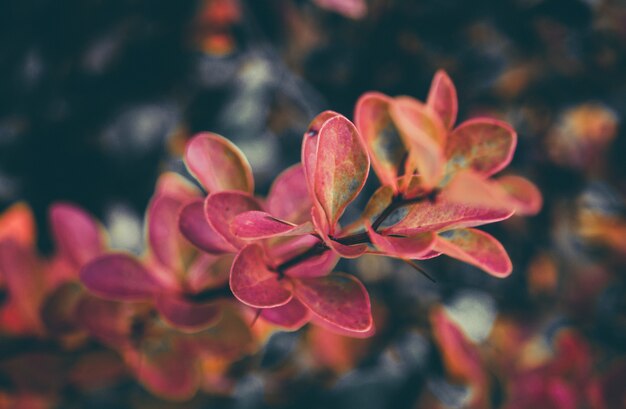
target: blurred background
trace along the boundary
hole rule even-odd
[[[233,370],[234,388],[222,394],[201,393],[187,403],[171,403],[151,396],[130,378],[84,390],[39,378],[27,387],[58,395],[54,407],[159,408],[463,408],[479,390],[493,408],[626,408],[626,156],[626,3],[620,0],[383,0],[28,0],[0,2],[0,211],[21,199],[31,205],[37,218],[39,250],[44,254],[53,250],[46,220],[49,204],[61,200],[78,204],[101,219],[111,234],[112,246],[138,252],[143,248],[143,214],[159,174],[167,169],[185,174],[181,156],[186,140],[196,132],[210,130],[233,140],[250,159],[260,195],[266,193],[273,178],[286,167],[299,161],[301,137],[312,117],[329,108],[352,118],[355,102],[362,93],[372,90],[424,99],[436,69],[445,69],[457,85],[461,120],[484,114],[509,121],[519,133],[519,144],[510,170],[534,181],[544,194],[544,208],[535,218],[515,218],[486,229],[502,241],[516,266],[510,278],[498,280],[460,262],[438,259],[421,264],[437,282],[432,282],[408,267],[380,258],[362,259],[342,266],[361,277],[372,296],[379,333],[371,340],[350,340],[311,329],[273,335],[260,351]],[[475,367],[474,375],[455,374],[445,362],[452,353],[431,335],[429,315],[434,305],[442,305],[469,341],[462,367]],[[26,346],[0,353],[0,390],[11,390],[3,380],[12,369],[11,358],[29,350]],[[370,193],[377,186],[374,179],[366,186]]]

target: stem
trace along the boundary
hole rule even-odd
[[[389,204],[372,223],[372,228],[375,232],[395,210],[408,205],[418,203],[427,200],[434,202],[439,193],[439,189],[435,189],[430,192],[409,199],[405,199],[401,196],[394,196]],[[281,276],[285,270],[299,263],[308,259],[322,254],[330,248],[321,242],[315,245],[304,252],[284,262],[277,267],[277,270]],[[370,243],[370,239],[367,232],[363,232],[339,238],[332,238],[335,242],[345,245],[353,245]]]

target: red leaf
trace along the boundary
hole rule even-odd
[[[392,193],[398,193],[398,185],[397,180],[399,173],[398,169],[407,151],[403,143],[398,130],[391,118],[389,111],[392,98],[383,94],[375,92],[370,92],[360,96],[355,109],[355,124],[368,150],[372,166],[382,185],[392,187]]]
[[[149,299],[162,290],[161,285],[151,273],[138,261],[130,255],[119,253],[114,253],[101,256],[84,265],[80,272],[80,278],[84,285],[93,293],[107,299],[125,301],[136,301]]]
[[[464,122],[451,133],[447,142],[445,152],[447,163],[446,173],[451,174],[463,169],[471,169],[486,177],[494,174],[506,167],[510,162],[514,153],[517,141],[517,134],[511,126],[504,122],[489,118],[477,118]]]
[[[373,326],[369,296],[364,286],[353,276],[341,273],[336,273],[323,277],[293,279],[295,296],[318,317],[340,328],[354,332],[367,332]]]
[[[254,192],[254,184],[252,172],[249,164],[243,153],[231,142],[222,136],[212,133],[207,132],[196,135],[188,142],[185,153],[185,163],[190,172],[210,193],[214,193],[226,190],[237,190],[250,193]]]
[[[479,230],[473,229],[460,229],[447,232],[438,237],[435,246],[435,250],[452,257],[476,266],[490,274],[497,277],[507,277],[512,271],[512,263],[507,253],[502,244],[489,234]]]
[[[243,248],[236,257],[231,268],[230,279],[230,287],[235,297],[245,304],[253,307],[262,308],[274,307],[286,304],[292,298],[292,294],[290,290],[285,288],[278,279],[278,274],[270,270],[267,265],[264,257],[263,250],[259,245],[252,244]]]
[[[193,396],[199,387],[199,369],[198,362],[191,349],[178,338],[171,336],[165,339],[158,339],[158,349],[151,345],[155,341],[142,343],[139,350],[126,350],[125,356],[127,363],[136,374],[138,381],[156,395],[175,400],[186,400]]]
[[[13,239],[4,239],[0,244],[0,277],[5,279],[9,300],[3,310],[3,324],[17,332],[38,333],[42,327],[40,315],[40,308],[45,290],[40,268],[32,250],[23,246]]]
[[[156,297],[155,306],[165,320],[167,322],[175,328],[186,331],[195,332],[209,327],[218,322],[221,317],[221,310],[217,304],[200,304],[187,301],[175,295],[165,294]]]
[[[485,180],[471,172],[460,172],[450,183],[433,201],[426,199],[402,210],[406,215],[396,224],[382,231],[385,235],[394,234],[409,236],[422,232],[448,230],[456,228],[477,226],[503,220],[511,216],[514,212],[509,202],[503,195],[503,190],[494,184]]]
[[[236,252],[236,248],[225,240],[220,234],[218,234],[208,222],[204,212],[204,200],[199,199],[184,206],[180,212],[178,222],[178,227],[183,236],[194,245],[207,253],[214,254],[232,253]]]
[[[173,272],[178,272],[183,269],[182,238],[178,229],[178,218],[182,203],[178,200],[172,197],[166,196],[162,196],[153,198],[148,211],[148,237],[150,248],[153,254],[159,262]]]
[[[230,254],[218,256],[205,254],[200,254],[195,259],[187,271],[186,282],[189,291],[196,293],[209,288],[214,288],[228,283],[229,275],[231,266],[234,259],[235,254]]]
[[[327,246],[340,256],[346,258],[356,258],[363,254],[367,251],[367,245],[362,244],[352,245],[344,245],[330,238],[327,232],[328,230],[325,219],[321,214],[322,210],[316,207],[312,207],[312,217],[315,228],[321,238]]]
[[[536,215],[541,209],[543,202],[542,196],[540,191],[533,183],[526,179],[518,176],[508,175],[499,178],[497,181],[500,186],[504,189],[510,198],[515,208],[516,214],[527,215]]]
[[[278,175],[271,187],[267,199],[267,208],[270,214],[278,218],[297,224],[305,223],[310,217],[310,210],[313,204],[308,189],[303,167],[300,163],[287,169]]]
[[[341,114],[339,114],[333,111],[324,111],[315,117],[310,124],[303,138],[301,156],[301,160],[311,199],[315,197],[314,190],[314,185],[315,171],[317,163],[317,159],[319,136],[319,131],[326,121]]]
[[[489,406],[488,402],[489,394],[489,381],[484,371],[480,356],[478,350],[472,345],[469,342],[460,330],[450,320],[443,309],[437,308],[431,314],[431,319],[435,341],[441,352],[446,371],[453,381],[459,381],[464,382],[472,386],[473,392],[472,402],[467,407],[476,408],[484,408]]]
[[[205,216],[212,228],[229,243],[237,248],[243,247],[247,242],[234,235],[231,231],[231,226],[236,216],[242,213],[254,210],[262,210],[260,205],[253,197],[248,194],[241,192],[229,191],[231,192],[220,192],[209,195],[206,199],[204,205]]]
[[[130,342],[131,328],[134,311],[130,304],[105,300],[91,295],[85,294],[75,310],[76,320],[80,323],[81,327],[87,330],[92,336],[108,345],[115,347],[127,346]]]
[[[314,180],[314,189],[315,195],[326,215],[330,229],[328,233],[332,234],[339,219],[348,204],[354,200],[363,187],[367,178],[369,170],[369,157],[365,148],[354,125],[343,116],[335,116],[325,122],[319,132]]]
[[[319,7],[334,11],[346,17],[354,19],[360,19],[366,16],[367,10],[367,3],[363,0],[313,0]]]
[[[458,102],[456,89],[452,81],[445,71],[439,69],[436,73],[433,79],[427,100],[427,105],[434,109],[439,115],[444,125],[450,130],[453,128],[458,112]]]
[[[59,253],[71,263],[76,268],[78,268],[88,261],[102,253],[104,247],[102,230],[94,218],[83,210],[70,204],[62,203],[56,203],[51,206],[50,211],[50,216],[51,230]]]
[[[435,234],[431,232],[421,233],[415,236],[403,237],[387,236],[379,234],[372,230],[371,226],[367,225],[368,234],[376,248],[388,256],[405,259],[420,259],[424,256],[430,253],[435,243]]]
[[[297,299],[293,298],[286,304],[278,307],[263,309],[260,316],[265,320],[269,322],[290,330],[297,330],[307,323],[310,319],[310,311],[301,303]]]
[[[283,220],[278,219],[265,212],[259,211],[249,211],[240,214],[235,217],[232,223],[231,232],[236,236],[243,239],[258,239],[269,238],[279,236],[292,236],[313,233],[314,229],[311,223],[307,222],[299,226]]]
[[[29,206],[25,203],[19,202],[6,209],[0,216],[0,241],[10,238],[24,246],[30,247],[35,244],[35,239],[36,229],[34,216]]]
[[[427,190],[436,186],[444,174],[445,164],[444,147],[446,139],[446,130],[439,117],[429,106],[423,104],[417,100],[409,97],[398,97],[392,102],[390,113],[409,151],[409,156],[406,168],[406,174],[411,175],[416,168],[421,177],[423,185]]]

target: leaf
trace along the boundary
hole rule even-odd
[[[335,116],[325,122],[319,132],[314,180],[314,190],[315,196],[324,211],[329,224],[329,234],[333,233],[340,217],[349,203],[354,200],[363,187],[367,178],[369,170],[369,157],[354,125],[343,116]]]
[[[346,258],[356,258],[363,254],[367,251],[367,244],[346,245],[342,244],[330,238],[327,232],[328,230],[325,219],[322,214],[322,210],[317,207],[312,207],[312,217],[313,223],[320,237],[327,246],[340,256]]]
[[[415,236],[406,237],[386,236],[377,233],[367,224],[367,231],[372,242],[376,248],[388,256],[405,259],[420,259],[424,256],[430,253],[435,243],[435,234],[431,232],[421,233]]]
[[[180,330],[192,332],[196,332],[209,327],[217,323],[221,317],[221,310],[217,304],[213,303],[206,303],[202,304],[189,302],[176,295],[170,294],[162,294],[156,297],[155,306],[167,323]]]
[[[328,275],[336,265],[339,260],[337,252],[328,250],[318,256],[312,257],[293,266],[283,271],[285,275],[291,277],[318,277]]]
[[[274,307],[286,304],[292,298],[292,294],[290,290],[284,287],[278,279],[278,273],[271,271],[268,267],[265,260],[262,247],[256,244],[252,244],[243,248],[236,257],[231,268],[230,279],[230,287],[235,297],[243,303],[252,307],[261,308],[265,308]]]
[[[208,253],[213,254],[233,253],[236,252],[236,248],[225,240],[220,234],[215,231],[213,227],[209,224],[204,211],[204,200],[198,198],[197,200],[184,206],[180,212],[178,220],[178,227],[183,236],[196,247]]]
[[[425,105],[413,98],[407,97],[397,97],[391,105],[390,113],[409,152],[409,156],[406,168],[408,174],[412,173],[415,168],[421,176],[424,188],[431,188],[437,185],[444,173],[445,165],[444,146],[446,142],[446,131],[439,117],[429,106]]]
[[[0,241],[10,238],[24,246],[30,247],[35,244],[36,229],[34,216],[30,207],[25,202],[18,202],[10,207],[0,214]]]
[[[437,231],[448,230],[456,228],[477,226],[503,220],[508,218],[515,212],[503,194],[503,190],[493,183],[485,180],[472,172],[467,171],[457,174],[447,187],[432,200],[427,199],[399,210],[406,215],[396,224],[383,230],[383,234],[389,235],[394,234],[408,236],[427,231]]]
[[[296,224],[301,224],[309,220],[310,216],[310,210],[313,204],[308,189],[303,167],[300,163],[290,167],[277,176],[270,189],[267,199],[266,205],[269,213],[279,219],[283,219]]]
[[[180,272],[183,268],[183,243],[178,227],[179,222],[178,218],[182,203],[178,200],[169,196],[154,197],[148,209],[148,238],[151,252],[161,264],[173,272]]]
[[[542,195],[538,188],[530,181],[522,177],[510,175],[497,178],[497,183],[505,190],[514,205],[516,213],[522,215],[535,215],[541,210],[543,202]]]
[[[131,256],[123,253],[112,253],[98,257],[83,266],[80,272],[80,278],[83,283],[90,291],[99,296],[110,300],[127,301],[137,301],[150,299],[163,289],[156,279],[141,263]]]
[[[154,191],[154,197],[168,196],[182,202],[186,202],[195,198],[201,193],[198,188],[185,178],[179,174],[174,172],[164,172],[158,177]]]
[[[258,210],[262,210],[257,200],[248,194],[241,192],[230,191],[228,192],[221,192],[210,194],[206,199],[204,205],[204,212],[207,220],[213,229],[229,243],[236,248],[242,248],[247,242],[238,237],[231,232],[231,226],[236,216],[247,211]]]
[[[128,345],[130,341],[132,322],[134,311],[130,304],[105,300],[85,293],[75,309],[75,318],[82,328],[88,331],[91,336],[108,345],[117,348]]]
[[[507,277],[512,271],[512,263],[506,251],[500,242],[492,236],[482,231],[474,229],[458,229],[444,233],[438,237],[435,246],[435,250],[447,255],[478,267],[490,274],[496,277]]]
[[[431,107],[434,111],[438,113],[445,127],[450,130],[452,129],[456,121],[458,110],[458,102],[456,89],[452,81],[445,71],[441,70],[438,70],[433,79],[429,92],[427,100],[427,105]]]
[[[359,19],[364,18],[367,12],[367,3],[363,0],[313,0],[319,7],[334,11],[346,17],[354,19]]]
[[[250,193],[254,192],[254,182],[251,168],[243,153],[229,140],[219,135],[207,131],[196,135],[188,142],[185,153],[185,163],[189,171],[205,188],[210,193],[214,193],[227,190],[237,190]]]
[[[261,316],[264,320],[282,327],[289,330],[297,330],[307,323],[310,319],[310,311],[300,302],[293,297],[288,303],[282,306],[272,308],[262,309]]]
[[[369,200],[361,216],[362,222],[368,223],[371,225],[383,212],[386,208],[390,206],[394,198],[393,191],[390,186],[382,186],[376,190]]]
[[[0,276],[4,279],[9,299],[3,310],[3,324],[16,332],[38,333],[43,329],[39,311],[43,300],[45,287],[41,273],[40,266],[32,249],[24,246],[11,238],[0,241]],[[6,322],[6,320],[15,322]]]
[[[279,236],[290,236],[308,234],[313,233],[314,229],[310,221],[299,226],[283,220],[278,219],[267,213],[262,211],[249,211],[237,215],[233,220],[231,228],[231,232],[236,236],[243,239],[258,239],[269,238]]]
[[[319,137],[319,132],[324,123],[330,118],[341,115],[335,112],[327,110],[319,114],[313,119],[304,135],[303,139],[301,155],[301,161],[311,199],[315,197],[314,190],[314,185],[315,171],[317,163],[317,157]]]
[[[492,118],[477,118],[464,122],[451,133],[446,144],[445,154],[447,161],[446,174],[453,174],[462,169],[471,169],[485,177],[490,176],[505,168],[510,162],[514,153],[517,141],[517,133],[506,123]]]
[[[54,203],[50,209],[50,220],[51,230],[58,252],[72,264],[74,268],[79,268],[85,263],[103,252],[104,248],[103,233],[99,225],[94,218],[83,210],[73,205],[65,203]]]
[[[335,273],[324,277],[293,279],[295,296],[318,317],[342,329],[354,332],[366,332],[371,329],[373,322],[369,296],[364,286],[353,276],[341,273]]]
[[[186,275],[186,285],[191,292],[195,293],[200,292],[206,289],[218,287],[228,283],[230,271],[235,255],[234,254],[218,255],[199,254],[194,260],[188,269]]]
[[[441,308],[436,308],[431,312],[430,317],[433,329],[433,335],[436,343],[441,353],[446,371],[453,381],[460,381],[470,385],[473,390],[471,402],[468,402],[470,408],[484,408],[489,407],[489,381],[483,369],[483,365],[478,350],[470,343],[460,330],[447,316],[446,312]]]
[[[139,382],[156,395],[173,400],[187,400],[195,394],[199,385],[199,371],[198,362],[191,349],[178,338],[171,336],[164,338],[141,343],[140,349],[136,351],[132,349],[125,351],[125,359],[127,364],[135,373]]]
[[[361,96],[357,102],[355,110],[355,124],[369,153],[372,166],[382,185],[391,187],[393,193],[398,193],[397,179],[399,175],[399,168],[404,157],[408,152],[404,145],[399,132],[391,118],[389,111],[392,98],[377,92],[368,92]]]

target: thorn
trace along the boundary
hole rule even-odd
[[[406,259],[402,259],[403,263],[404,262],[419,272],[433,283],[434,283],[438,282],[432,277],[421,267],[411,260]]]

